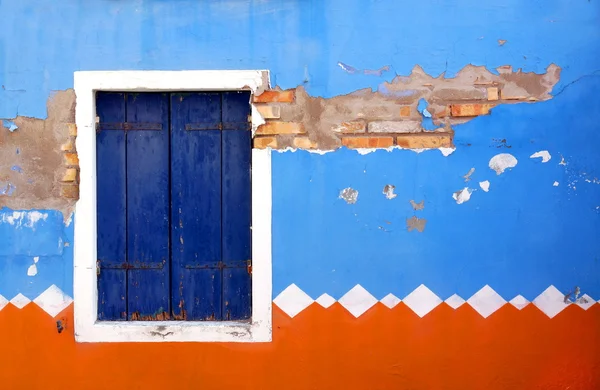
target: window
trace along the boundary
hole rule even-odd
[[[169,93],[126,93],[98,92],[96,99],[98,121],[97,130],[97,177],[98,319],[135,321],[174,320],[208,321],[249,319],[251,315],[251,197],[250,167],[251,149],[250,92],[231,92]]]
[[[77,149],[80,165],[80,194],[74,217],[74,326],[76,342],[269,342],[272,338],[271,199],[271,152],[267,149],[250,149],[251,135],[263,121],[251,98],[269,87],[268,71],[75,71]],[[210,207],[198,200],[204,190],[203,200],[211,199]],[[189,152],[203,146],[202,153]],[[211,218],[221,222],[207,224]]]

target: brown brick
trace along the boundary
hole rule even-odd
[[[294,102],[295,98],[295,89],[280,91],[273,90],[269,90],[265,91],[260,95],[254,96],[254,103],[272,103],[276,102],[285,103],[290,103]]]
[[[253,139],[254,148],[261,149],[265,149],[269,147],[273,148],[277,148],[277,139],[274,137],[257,137]]]
[[[76,124],[72,123],[68,123],[69,133],[70,136],[77,136],[77,128]]]
[[[407,118],[405,117],[410,117],[411,113],[411,107],[409,106],[402,106],[400,109],[400,117]]]
[[[437,134],[423,134],[405,135],[397,137],[397,145],[403,148],[414,149],[430,149],[444,147],[452,147],[452,135],[445,133],[441,133]]]
[[[354,120],[352,121],[343,122],[338,125],[333,127],[332,131],[336,132],[345,133],[362,133],[366,132],[366,122],[363,120]]]
[[[499,91],[497,87],[488,87],[487,90],[487,99],[491,101],[494,101],[499,99]]]
[[[432,113],[432,117],[437,119],[441,118],[445,118],[450,116],[451,115],[451,111],[449,106],[445,106],[444,108],[434,113]]]
[[[270,121],[258,127],[256,134],[261,135],[286,134],[302,134],[306,133],[303,124],[294,122]]]
[[[393,146],[394,142],[393,137],[342,137],[342,145],[351,148],[385,148]]]
[[[76,180],[77,176],[77,169],[75,168],[69,168],[65,170],[61,181],[64,182],[73,182]]]
[[[65,184],[61,186],[61,196],[65,198],[76,199],[80,198],[79,197],[79,186],[75,184]]]
[[[280,111],[281,111],[279,106],[259,105],[256,106],[258,112],[259,112],[264,119],[279,119],[280,117]]]
[[[298,138],[294,138],[293,143],[294,147],[302,149],[314,149],[317,147],[317,143],[313,141],[312,141],[307,137],[296,137]]]
[[[485,115],[489,114],[489,110],[495,105],[489,104],[453,104],[451,107],[451,115],[455,117],[469,117],[474,116]]]
[[[64,160],[65,160],[64,164],[67,166],[78,166],[79,164],[78,156],[77,153],[65,153],[64,156]]]
[[[64,151],[73,151],[74,149],[74,144],[71,138],[67,142],[62,145],[61,146],[61,150]]]

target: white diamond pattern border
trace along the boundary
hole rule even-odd
[[[4,309],[9,304],[11,304],[18,309],[22,309],[31,303],[33,303],[37,305],[50,315],[54,317],[69,306],[74,301],[71,297],[63,292],[60,288],[53,284],[33,300],[31,300],[21,293],[16,294],[13,298],[9,300],[0,294],[0,311]]]

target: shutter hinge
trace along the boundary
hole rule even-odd
[[[97,276],[100,276],[101,270],[100,265],[100,261],[98,260],[96,264],[96,270]]]

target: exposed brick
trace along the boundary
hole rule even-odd
[[[489,114],[489,110],[495,105],[489,104],[453,104],[451,107],[451,115],[455,117],[469,117]]]
[[[402,106],[400,109],[400,116],[403,117],[410,117],[411,113],[411,107],[409,106]]]
[[[279,119],[281,114],[280,113],[280,107],[278,106],[261,105],[257,105],[256,108],[257,110],[261,115],[264,119]]]
[[[270,137],[255,137],[253,141],[254,147],[255,148],[260,149],[264,149],[269,147],[273,148],[277,148],[277,138],[273,137],[268,136]]]
[[[351,148],[385,148],[390,147],[394,145],[394,141],[393,137],[342,137],[342,145]]]
[[[75,184],[65,184],[61,186],[61,197],[73,199],[75,199],[79,198],[79,186]]]
[[[488,87],[487,90],[487,99],[491,101],[494,101],[499,99],[499,91],[497,87]]]
[[[368,131],[372,133],[411,133],[420,132],[421,130],[420,121],[376,121],[368,123]]]
[[[64,151],[73,151],[74,149],[74,144],[71,138],[67,142],[62,145],[61,146],[61,150]]]
[[[276,102],[285,103],[290,103],[294,102],[295,98],[295,89],[281,91],[271,90],[265,91],[260,95],[254,96],[254,103],[272,103]]]
[[[78,156],[77,153],[64,153],[64,164],[67,166],[78,166],[79,164]]]
[[[445,133],[440,133],[438,134],[419,134],[398,136],[396,140],[397,140],[397,145],[403,148],[416,149],[428,149],[444,147],[452,147],[452,135]]]
[[[442,109],[435,111],[436,112],[432,114],[432,117],[437,119],[441,118],[445,118],[450,116],[451,115],[451,111],[449,106],[444,106],[443,109]]]
[[[67,169],[66,169],[61,180],[63,182],[73,182],[76,180],[77,176],[77,169],[75,168],[69,168]]]
[[[303,124],[294,122],[270,121],[258,127],[256,134],[261,135],[284,134],[302,134],[306,133]]]
[[[333,127],[332,131],[336,132],[345,133],[362,133],[366,132],[366,122],[363,120],[355,120],[351,121],[343,122],[338,125]]]
[[[296,137],[298,138],[294,138],[293,143],[294,147],[302,149],[314,149],[317,147],[317,143],[313,141],[312,141],[307,137]]]
[[[76,124],[72,123],[68,123],[69,133],[70,136],[77,136],[77,128]]]

